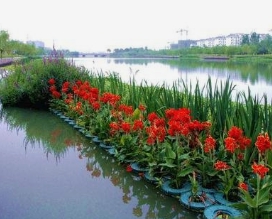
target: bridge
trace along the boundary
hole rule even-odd
[[[103,52],[96,52],[98,53],[92,52],[94,53],[79,53],[79,57],[93,58],[94,57],[108,57],[109,55],[109,53]]]

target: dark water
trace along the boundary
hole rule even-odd
[[[84,219],[88,218],[97,219],[117,219],[144,218],[149,219],[158,218],[163,219],[182,218],[187,219],[202,218],[201,215],[190,212],[182,207],[177,199],[164,195],[160,190],[137,175],[126,172],[124,165],[119,164],[101,148],[96,148],[89,140],[56,116],[48,112],[14,108],[0,109],[1,114],[0,121],[0,219]],[[89,148],[83,151],[82,148]]]

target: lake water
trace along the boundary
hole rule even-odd
[[[265,93],[270,101],[272,98],[272,94],[271,90],[272,86],[272,64],[244,63],[212,62],[204,62],[184,61],[177,59],[129,59],[99,58],[76,58],[74,61],[76,65],[84,66],[89,70],[93,72],[99,72],[110,73],[114,72],[119,74],[122,79],[127,83],[133,75],[138,83],[144,80],[149,84],[156,84],[160,85],[164,83],[169,85],[178,80],[182,80],[189,84],[191,83],[193,87],[195,86],[197,81],[202,88],[205,85],[209,76],[214,84],[221,81],[225,82],[229,77],[235,87],[235,94],[239,92],[247,92],[248,88],[250,88],[252,94],[257,95],[260,99]]]
[[[156,219],[173,219],[184,218],[188,219],[203,218],[200,214],[193,213],[183,208],[177,199],[164,195],[160,189],[149,183],[138,175],[126,172],[126,166],[120,164],[110,155],[102,149],[98,148],[85,137],[58,117],[48,112],[25,109],[12,108],[0,109],[0,210],[0,219],[85,219],[89,218],[100,219],[131,219],[135,218]],[[89,148],[83,152],[82,148]]]

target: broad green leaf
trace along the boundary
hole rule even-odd
[[[171,159],[175,159],[176,158],[176,154],[172,149],[170,146],[166,146],[166,151],[165,151],[166,153],[166,157]]]
[[[254,198],[254,201],[255,199],[257,205],[259,206],[268,202],[269,200],[270,190],[266,188],[261,188],[263,189],[259,190]]]
[[[252,208],[256,208],[257,206],[256,200],[251,198],[250,194],[246,191],[242,191],[243,195],[242,198],[246,204],[250,206]]]
[[[132,115],[132,119],[135,120],[140,118],[141,111],[137,108],[136,108],[133,113]]]
[[[191,166],[186,168],[185,168],[181,170],[178,174],[178,177],[183,177],[188,175],[192,173],[193,172],[193,168]]]
[[[260,212],[272,212],[272,201],[269,202],[269,203],[260,207]]]

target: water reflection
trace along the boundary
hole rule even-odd
[[[1,175],[0,194],[0,205],[1,219],[12,218],[78,218],[106,218],[145,218],[149,219],[156,218],[196,218],[201,216],[184,210],[177,199],[166,196],[157,188],[145,181],[141,176],[126,172],[126,165],[117,163],[114,158],[104,150],[94,145],[86,138],[59,118],[47,112],[13,108],[1,109],[0,124],[1,135],[0,171]]]
[[[166,84],[171,85],[181,79],[194,87],[198,80],[200,87],[205,86],[209,76],[211,78],[212,82],[219,81],[225,82],[228,77],[234,83],[237,92],[246,91],[249,87],[252,93],[252,94],[261,97],[266,93],[270,101],[272,98],[272,94],[267,91],[271,89],[272,83],[272,76],[271,72],[272,68],[272,63],[267,63],[263,64],[257,63],[251,63],[247,62],[243,63],[217,62],[206,62],[186,61],[178,59],[108,59],[98,58],[93,62],[87,58],[79,58],[74,60],[77,65],[83,65],[92,72],[112,72],[119,73],[120,77],[126,82],[129,82],[132,75],[133,75],[138,83],[145,81],[149,84],[157,85]]]
[[[47,157],[51,153],[58,160],[64,156],[70,146],[74,146],[81,145],[86,139],[78,133],[75,133],[73,128],[64,123],[59,121],[59,119],[52,115],[47,112],[33,110],[13,108],[9,108],[5,110],[1,109],[1,120],[5,122],[9,131],[14,132],[24,131],[25,133],[24,141],[23,141],[26,152],[29,147],[42,147]]]
[[[218,62],[219,61],[210,62],[212,61],[203,62],[189,61],[185,61],[177,59],[115,59],[113,63],[119,64],[136,65],[134,64],[143,65],[147,65],[153,63],[159,63],[164,65],[171,66],[171,69],[178,69],[179,72],[186,72],[188,73],[192,72],[196,72],[200,74],[207,74],[215,76],[219,78],[226,78],[226,76],[230,76],[230,78],[234,80],[238,80],[246,82],[249,81],[253,84],[260,81],[264,80],[271,85],[272,83],[272,77],[271,73],[272,67],[272,63],[248,63],[250,62],[242,63]]]

